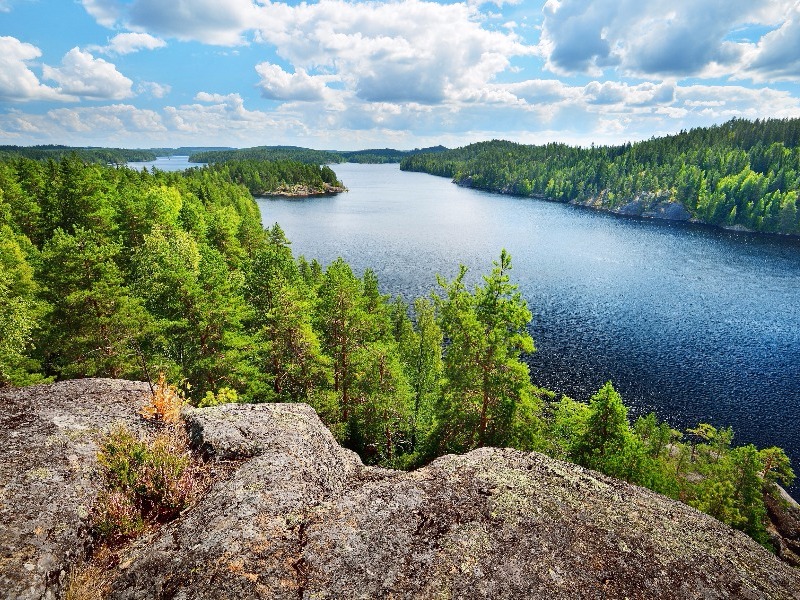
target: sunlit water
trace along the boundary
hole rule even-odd
[[[505,247],[513,257],[513,276],[535,316],[530,329],[538,351],[527,359],[535,383],[584,400],[610,379],[636,414],[653,411],[680,429],[702,422],[735,427],[736,442],[783,446],[800,467],[800,241],[743,234],[690,225],[630,219],[551,202],[490,194],[458,187],[443,178],[399,171],[397,165],[343,165],[333,167],[350,191],[337,196],[308,199],[258,199],[265,225],[280,222],[297,254],[318,258],[325,265],[341,255],[359,272],[370,266],[377,273],[385,293],[401,294],[408,300],[436,289],[436,273],[452,279],[460,262],[469,266],[475,283]]]
[[[188,162],[188,156],[172,156],[170,157],[157,157],[155,161],[141,162],[129,162],[127,165],[138,170],[146,167],[150,172],[154,168],[163,171],[175,171],[184,170],[190,167],[202,167],[204,163],[192,163]]]

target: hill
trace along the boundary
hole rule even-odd
[[[502,193],[536,197],[588,206],[627,215],[688,220],[736,229],[795,235],[800,234],[800,211],[798,205],[800,182],[800,119],[775,119],[750,121],[735,119],[722,125],[685,131],[673,135],[620,146],[574,147],[563,144],[523,145],[505,141],[483,142],[436,154],[420,154],[403,158],[401,169],[449,177],[457,184]]]

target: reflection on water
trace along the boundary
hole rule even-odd
[[[180,171],[192,167],[203,167],[204,163],[190,163],[187,156],[172,156],[170,157],[157,157],[156,161],[142,162],[129,162],[126,166],[139,170],[146,168],[151,171],[155,168],[162,171]]]
[[[462,262],[471,268],[473,280],[488,271],[504,246],[513,255],[513,278],[519,283],[535,317],[530,329],[539,350],[528,359],[534,382],[584,400],[610,378],[636,414],[653,410],[679,428],[702,421],[735,427],[737,442],[784,446],[800,468],[800,264],[800,241],[749,235],[690,225],[628,219],[546,201],[495,195],[457,187],[445,179],[422,174],[400,172],[397,165],[344,165],[333,167],[350,191],[342,195],[303,200],[261,199],[259,203],[266,226],[278,221],[293,244],[293,252],[328,263],[341,255],[359,272],[368,266],[377,272],[385,292],[411,298],[428,293],[436,286],[436,273],[453,278]]]

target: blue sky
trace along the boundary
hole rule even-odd
[[[288,144],[331,149],[410,148],[441,144],[452,147],[495,137],[533,144],[555,141],[587,145],[642,139],[733,118],[800,117],[800,3],[796,0],[481,0],[445,1],[399,0],[280,2],[261,0],[0,0],[0,144],[58,144],[139,147],[198,145],[246,146]]]

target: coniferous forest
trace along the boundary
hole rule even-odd
[[[562,202],[584,203],[607,210],[618,210],[634,201],[640,203],[645,211],[656,206],[681,205],[692,220],[718,226],[737,227],[760,232],[800,235],[800,211],[798,205],[800,180],[800,119],[774,119],[750,121],[735,118],[723,125],[696,129],[632,144],[583,148],[554,143],[545,145],[523,145],[502,141],[483,142],[436,154],[422,154],[406,157],[401,163],[402,169],[450,177],[457,183],[491,191],[546,198]]]
[[[513,281],[512,258],[503,250],[480,286],[467,287],[464,266],[453,280],[432,281],[430,295],[408,301],[383,295],[375,272],[355,273],[342,258],[325,266],[313,259],[295,255],[279,224],[263,229],[259,210],[250,192],[301,180],[337,181],[331,169],[294,163],[235,163],[177,173],[139,171],[87,163],[75,155],[43,161],[12,155],[0,164],[0,385],[26,385],[49,380],[100,376],[154,381],[161,373],[199,407],[231,402],[308,402],[343,444],[357,451],[366,463],[409,469],[442,454],[487,446],[511,446],[573,461],[684,501],[768,544],[763,493],[775,482],[791,483],[794,475],[782,449],[732,446],[733,430],[702,425],[680,433],[652,414],[632,421],[620,396],[609,382],[591,398],[572,399],[535,386],[521,357],[536,350],[527,328],[532,314]],[[788,160],[782,177],[795,177]]]

